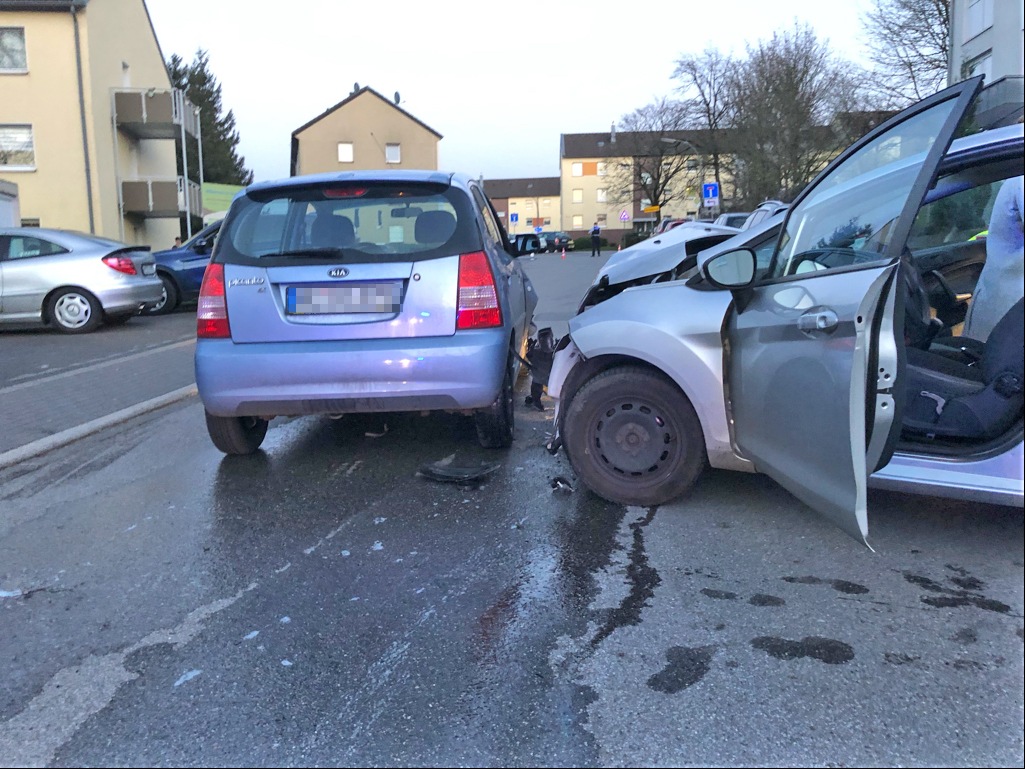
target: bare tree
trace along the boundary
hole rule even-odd
[[[873,7],[863,17],[862,24],[870,59],[876,67],[876,76],[871,83],[877,93],[889,100],[888,106],[901,107],[919,100],[937,91],[946,84],[951,19],[949,0],[874,0]]]
[[[617,142],[617,154],[622,160],[610,164],[606,174],[610,199],[622,204],[644,199],[659,207],[655,220],[662,220],[661,209],[673,202],[685,198],[696,182],[699,166],[693,155],[699,151],[682,130],[685,124],[685,113],[681,103],[664,98],[620,118]]]
[[[680,83],[677,89],[683,97],[681,104],[684,122],[687,128],[700,130],[703,136],[702,149],[709,158],[715,182],[719,185],[720,195],[725,199],[725,191],[722,181],[722,173],[728,157],[723,152],[725,139],[737,108],[731,100],[731,75],[738,63],[734,58],[723,54],[716,48],[708,48],[700,55],[683,56],[677,60],[672,77]]]
[[[836,131],[837,116],[859,112],[865,106],[859,95],[862,85],[862,73],[851,64],[835,58],[826,44],[819,42],[809,26],[796,25],[792,31],[774,33],[772,39],[748,48],[748,58],[733,69],[730,100],[737,105],[729,138],[735,165],[734,178],[738,195],[752,206],[767,198],[792,199],[837,152],[850,142],[849,130]]]

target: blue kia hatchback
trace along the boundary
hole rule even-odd
[[[299,177],[253,185],[237,196],[223,222],[199,295],[195,378],[213,443],[227,455],[256,452],[274,416],[384,412],[456,411],[473,417],[482,447],[508,447],[513,441],[513,389],[532,326],[537,297],[481,184],[468,176],[434,171],[369,171]]]

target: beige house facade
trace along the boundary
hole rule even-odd
[[[199,187],[178,177],[176,141],[184,132],[198,136],[198,115],[181,93],[171,88],[163,57],[144,0],[78,0],[21,2],[6,0],[0,4],[0,178],[18,186],[22,225],[79,230],[130,243],[166,249],[180,232],[180,215],[188,209],[200,212]]]
[[[401,108],[397,93],[391,101],[369,87],[356,88],[347,98],[291,133],[291,176],[331,172],[390,169],[438,169],[438,145],[443,136]]]
[[[485,180],[484,185],[485,192],[494,205],[498,215],[509,235],[536,232],[552,232],[563,231],[561,211],[560,181],[558,177]]]

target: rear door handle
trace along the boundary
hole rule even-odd
[[[798,328],[803,332],[820,331],[831,332],[838,326],[838,317],[834,311],[827,309],[819,309],[801,315],[798,319]]]

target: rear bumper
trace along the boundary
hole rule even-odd
[[[139,311],[144,305],[157,303],[162,297],[162,284],[159,278],[148,278],[143,281],[134,281],[130,284],[107,288],[97,292],[97,297],[101,304],[105,313],[115,315]]]
[[[502,329],[460,332],[451,337],[333,342],[329,341],[237,344],[229,340],[197,339],[195,358],[197,388],[205,409],[216,416],[293,416],[310,414],[453,410],[469,410],[490,406],[498,396],[509,351],[508,331]]]

